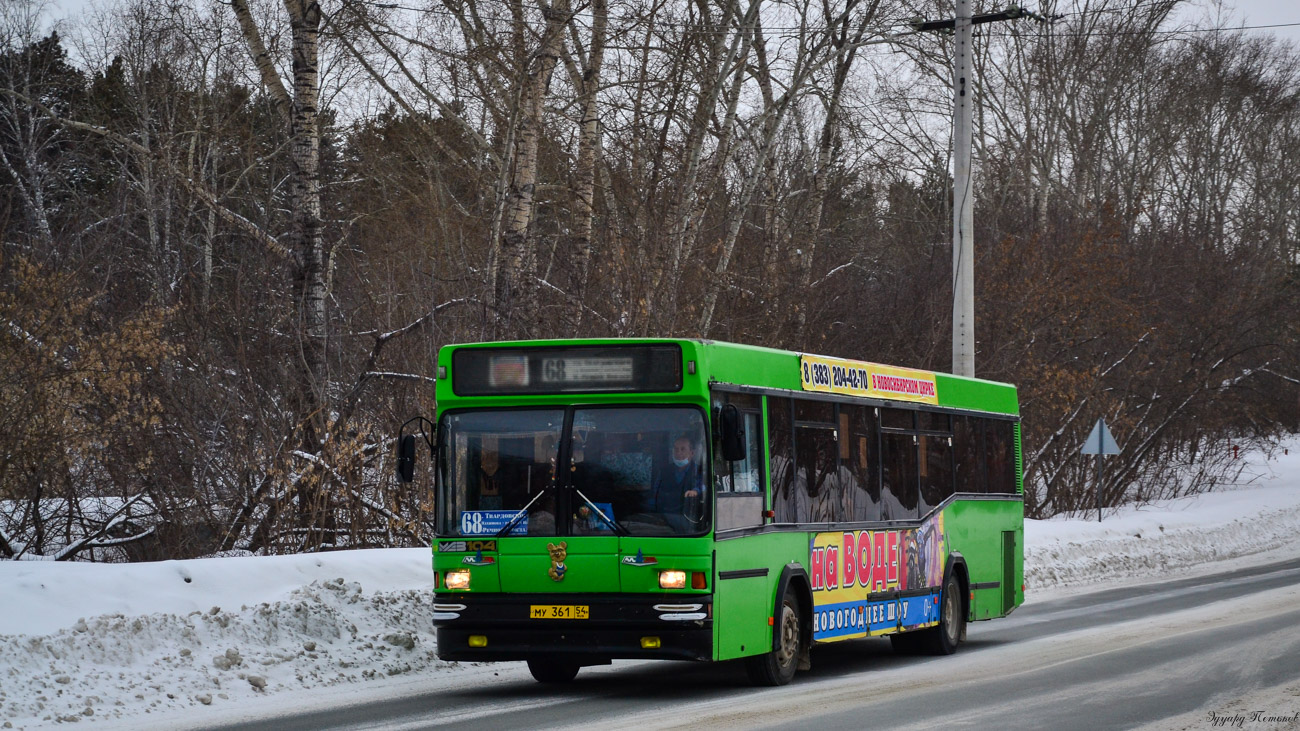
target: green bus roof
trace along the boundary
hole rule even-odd
[[[906,370],[919,377],[933,379],[935,394],[932,403],[945,407],[1014,415],[1019,415],[1016,388],[1011,384],[916,369],[907,369],[864,360],[848,359],[709,340],[653,338],[621,339],[560,339],[469,343],[446,346],[439,350],[438,361],[440,372],[436,390],[440,409],[467,398],[498,403],[555,403],[580,397],[585,401],[663,400],[670,394],[622,393],[573,393],[540,395],[458,396],[453,392],[451,374],[454,351],[466,348],[506,348],[608,346],[670,344],[681,346],[683,362],[696,362],[695,374],[684,376],[683,389],[671,396],[707,399],[710,385],[716,383],[808,393],[801,378],[801,363],[805,357],[851,365],[868,364],[891,370]]]

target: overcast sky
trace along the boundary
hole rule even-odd
[[[1290,41],[1300,47],[1300,3],[1295,0],[1190,0],[1177,17],[1184,26],[1191,27],[1214,26],[1213,18],[1222,17],[1226,24],[1237,26],[1281,25],[1286,27],[1252,29],[1243,32],[1258,34],[1272,34]],[[94,4],[112,0],[50,0],[52,4],[52,14],[70,18],[75,21],[76,17]],[[1019,4],[1032,10],[1040,6],[1040,0],[1005,0],[1004,4]],[[1146,0],[1128,0],[1135,4]]]
[[[1190,6],[1184,12],[1188,18],[1199,20],[1214,12],[1221,5],[1227,14],[1236,16],[1239,21],[1244,18],[1246,25],[1258,25],[1292,23],[1297,24],[1291,27],[1255,31],[1251,32],[1271,32],[1300,41],[1300,3],[1292,0],[1207,0],[1190,0]],[[62,13],[69,16],[75,15],[92,4],[103,0],[53,0],[53,4]],[[1017,3],[1010,0],[1003,4],[1018,4],[1030,9],[1036,9],[1040,4],[1039,0],[1021,0]],[[1143,0],[1129,0],[1135,3]]]
[[[1236,20],[1235,25],[1251,26],[1281,24],[1294,24],[1289,27],[1251,30],[1250,33],[1271,33],[1300,45],[1300,4],[1293,0],[1226,0],[1222,4],[1227,14]],[[1193,0],[1192,6],[1184,10],[1184,16],[1197,25],[1204,25],[1200,21],[1212,15],[1220,4],[1211,0]],[[1025,3],[1028,8],[1033,6],[1033,1]]]

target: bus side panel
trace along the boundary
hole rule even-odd
[[[950,550],[960,553],[965,560],[974,599],[970,619],[981,620],[1004,616],[1023,601],[1023,503],[1017,499],[997,500],[966,500],[958,499],[944,510]]]
[[[769,623],[777,600],[775,594],[782,569],[793,557],[807,570],[809,545],[808,534],[800,532],[785,533],[766,533],[717,541],[714,611],[714,659],[723,660],[764,653],[772,649],[772,627]]]

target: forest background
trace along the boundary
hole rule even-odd
[[[395,427],[410,414],[431,413],[435,351],[445,343],[526,337],[673,336],[722,339],[947,371],[951,355],[951,35],[912,32],[910,19],[951,17],[951,4],[929,0],[232,0],[111,0],[58,29],[31,0],[0,2],[0,558],[128,560],[422,544],[430,537],[430,483],[397,484],[391,468]],[[1124,453],[1107,463],[1104,502],[1145,501],[1213,489],[1235,479],[1239,452],[1300,428],[1300,59],[1296,46],[1180,16],[1183,0],[1044,0],[1036,18],[979,26],[975,40],[976,374],[1018,384],[1023,411],[1026,515],[1040,518],[1092,507],[1093,465],[1076,453],[1096,418],[1106,418]]]

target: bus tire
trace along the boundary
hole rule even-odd
[[[954,653],[964,633],[965,617],[962,608],[961,586],[954,572],[950,572],[945,582],[940,601],[940,612],[939,625],[923,632],[918,638],[922,643],[922,649],[933,655],[949,655]]]
[[[574,680],[580,668],[579,664],[575,661],[543,657],[526,660],[529,670],[535,680],[541,683],[553,684],[568,683]]]
[[[799,602],[792,588],[787,588],[781,601],[780,620],[774,625],[774,631],[778,633],[779,643],[776,649],[760,655],[745,658],[746,668],[749,678],[753,684],[763,686],[780,686],[788,684],[792,679],[803,655],[803,626]]]

